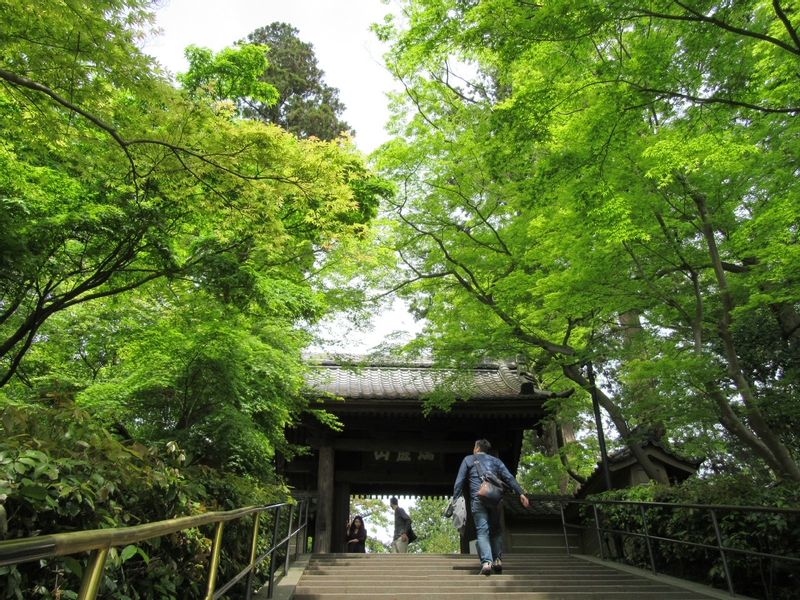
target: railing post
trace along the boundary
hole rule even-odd
[[[78,596],[78,600],[94,600],[96,597],[102,582],[102,577],[106,560],[109,552],[109,546],[98,550],[93,554],[90,562],[84,574]]]
[[[291,504],[287,532],[287,537],[286,552],[284,568],[284,576],[288,573],[290,562],[290,553],[291,535],[292,531],[294,514],[295,510],[295,506]]]
[[[222,541],[222,536],[224,528],[224,521],[219,521],[216,525],[214,537],[212,544],[211,558],[210,558],[208,579],[205,600],[213,600],[219,566]]]
[[[605,553],[603,547],[603,541],[601,535],[599,518],[596,504],[592,504],[595,522],[596,524],[596,529],[599,546],[600,556],[601,559],[605,559]]]
[[[559,502],[562,524],[566,550],[568,557],[571,556],[571,550],[570,548],[566,522],[564,510],[564,502],[560,500]]]
[[[312,497],[307,499],[306,513],[305,524],[303,548],[303,553],[308,553],[309,548],[308,541],[309,535],[309,525],[310,521],[311,509],[314,504]]]
[[[270,599],[273,597],[274,589],[274,581],[275,563],[277,555],[277,551],[276,544],[278,539],[280,519],[281,506],[277,506],[275,511],[273,531],[271,547],[272,549],[272,554],[270,558],[268,574],[268,591],[267,598]]]
[[[250,567],[250,571],[248,574],[246,586],[246,600],[250,600],[252,596],[252,590],[254,575],[255,564],[257,556],[257,547],[260,518],[260,512],[256,512],[254,515],[254,521],[251,544],[250,561],[249,563]]]
[[[726,554],[723,547],[721,532],[718,523],[715,510],[710,509],[710,513],[715,532],[717,543],[720,553],[728,589],[731,596],[735,596],[734,588],[727,560]]]
[[[298,531],[295,537],[295,562],[299,555],[300,542],[301,538],[300,534],[302,530],[303,536],[302,538],[305,543],[305,531],[306,525],[303,519],[304,511],[307,500],[303,499],[300,504],[298,510]]]
[[[303,552],[304,554],[308,552],[309,523],[312,503],[312,499],[307,497],[306,502],[304,525],[303,538]]]
[[[654,554],[651,543],[647,522],[645,508],[643,504],[639,505],[641,513],[644,532],[652,571],[655,576],[657,573],[655,565]]]

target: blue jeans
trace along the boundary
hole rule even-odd
[[[500,521],[500,506],[491,508],[486,506],[476,498],[471,499],[471,507],[472,515],[477,533],[477,548],[481,563],[492,562],[502,557],[503,548],[502,533]]]

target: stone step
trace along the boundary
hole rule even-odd
[[[340,565],[349,565],[366,564],[383,566],[392,565],[403,565],[408,564],[417,565],[421,563],[436,564],[456,564],[474,562],[478,560],[477,555],[458,555],[450,556],[417,554],[395,555],[339,555],[328,558],[312,558],[310,562],[314,564],[329,565],[333,564]],[[540,555],[534,559],[527,555],[505,555],[503,559],[504,564],[522,564],[526,565],[541,564],[558,565],[556,564],[575,565],[575,560],[562,552]]]
[[[514,545],[519,541],[540,541],[552,544],[559,544],[563,545],[565,540],[563,532],[559,531],[547,532],[536,531],[538,532],[514,532],[508,536]],[[567,536],[572,544],[577,544],[581,537],[576,533],[571,533]]]
[[[435,560],[423,561],[401,561],[393,562],[377,561],[373,562],[367,561],[310,561],[309,567],[330,568],[355,568],[391,569],[398,568],[412,569],[429,567],[441,568],[446,567],[458,569],[466,566],[479,565],[479,559],[476,555],[467,561],[439,561]],[[509,561],[504,559],[503,566],[526,569],[531,568],[540,568],[555,569],[562,568],[566,569],[578,567],[592,570],[603,569],[601,565],[593,565],[589,563],[577,564],[575,562],[539,560],[539,556],[527,555],[527,561]]]
[[[392,574],[384,573],[381,577],[381,581],[387,583],[410,581],[460,581],[478,572],[476,568],[471,573],[426,573]],[[502,575],[497,576],[509,581],[531,582],[564,581],[565,575],[546,573],[537,574],[523,573],[513,574],[503,571]],[[637,580],[633,575],[605,573],[586,573],[578,575],[569,575],[569,580],[574,582],[589,581],[624,581]],[[352,573],[343,574],[334,573],[323,575],[312,573],[305,573],[302,581],[311,582],[315,581],[324,582],[334,582],[347,583],[353,580]]]
[[[427,591],[433,594],[440,592],[462,592],[467,593],[481,590],[492,593],[507,592],[603,592],[609,595],[623,591],[628,592],[639,592],[646,596],[652,593],[669,592],[674,589],[667,586],[650,585],[646,583],[640,585],[630,584],[623,585],[613,584],[608,585],[589,582],[583,585],[575,585],[562,582],[557,585],[535,585],[501,584],[494,582],[449,584],[445,585],[433,584],[424,585],[412,584],[389,585],[381,581],[380,586],[382,592],[407,593],[422,593]],[[368,593],[376,590],[376,583],[350,584],[341,586],[315,585],[305,585],[302,581],[297,586],[296,593]]]
[[[513,547],[514,552],[518,554],[538,555],[555,553],[559,551],[565,551],[564,545],[558,546],[530,545],[524,545],[518,544]],[[570,550],[574,553],[580,553],[581,549],[579,545],[570,546]]]
[[[495,596],[488,595],[484,592],[436,592],[434,596],[429,590],[422,593],[390,592],[383,592],[377,589],[366,593],[328,593],[306,592],[296,593],[292,596],[293,600],[349,600],[353,599],[378,600],[486,600]],[[495,597],[504,599],[523,600],[642,600],[643,594],[639,591],[630,592],[624,591],[615,592],[610,595],[605,592],[501,592]],[[678,590],[646,595],[647,600],[699,600],[700,597],[684,591]]]
[[[432,557],[459,560],[467,560],[472,555],[455,552],[451,553],[409,553],[405,554],[387,553],[350,553],[340,552],[338,553],[315,553],[310,555],[311,558],[318,559],[325,559],[345,557],[368,560],[394,560],[406,558],[428,558]],[[514,554],[509,554],[507,557],[512,558]]]
[[[519,548],[536,548],[547,549],[545,553],[556,554],[560,553],[566,555],[566,546],[563,538],[559,539],[556,537],[551,538],[547,537],[524,537],[513,541],[509,546],[509,550],[516,554],[519,553]],[[570,540],[569,549],[577,554],[581,551],[581,546],[578,540]]]
[[[329,554],[312,556],[294,591],[293,600],[342,600],[346,599],[405,600],[471,600],[476,599],[583,600],[696,600],[706,597],[663,583],[616,570],[607,566],[564,555],[560,553],[533,556],[522,553],[508,555],[503,562],[503,573],[486,577],[479,574],[479,561],[475,555],[417,555]]]
[[[450,564],[454,565],[475,563],[479,560],[477,555],[468,555],[466,560],[427,558],[414,559],[410,557],[391,560],[364,560],[344,558],[332,560],[320,560],[312,559],[310,563],[324,566],[337,565],[357,566],[362,565],[373,565],[383,568],[406,565],[417,566],[427,564]],[[568,565],[575,565],[574,560],[564,555],[555,560],[550,553],[533,557],[526,555],[516,554],[514,559],[510,559],[507,554],[503,559],[504,564],[513,564],[523,566],[533,566],[538,564],[551,566]]]
[[[371,577],[379,576],[388,578],[417,577],[433,577],[456,578],[476,573],[479,569],[479,565],[475,564],[468,567],[456,569],[437,569],[433,568],[423,569],[394,569],[390,572],[380,569],[315,569],[310,567],[306,569],[305,576],[312,576],[320,578],[331,577],[342,578],[346,572],[348,577],[358,576]],[[515,569],[504,567],[502,575],[510,577],[518,577],[533,578],[548,577],[560,579],[585,578],[599,577],[605,575],[612,576],[606,571],[600,570],[574,569],[561,569],[557,570],[539,569],[534,570],[528,569]]]

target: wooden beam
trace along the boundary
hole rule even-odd
[[[413,484],[425,485],[429,484],[433,485],[437,485],[445,483],[453,484],[456,478],[457,472],[448,473],[438,481],[431,478],[434,474],[430,472],[388,473],[382,473],[372,470],[368,472],[360,471],[341,471],[337,472],[337,480],[353,484],[374,484],[389,485],[394,483],[406,485]]]
[[[474,440],[464,442],[460,441],[415,440],[411,442],[407,439],[383,439],[377,440],[363,439],[349,439],[345,438],[333,441],[333,448],[338,451],[372,452],[377,451],[395,451],[432,452],[438,454],[460,454],[465,456],[471,453]],[[499,449],[507,449],[502,444]]]

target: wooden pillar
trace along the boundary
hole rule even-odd
[[[350,514],[349,508],[350,502],[350,483],[336,482],[334,486],[335,491],[334,498],[334,519],[332,531],[333,537],[332,552],[346,552],[345,535],[346,537],[346,523]]]
[[[477,539],[477,533],[475,528],[471,510],[471,505],[469,493],[465,493],[466,520],[464,532],[460,537],[460,554],[470,554],[470,541]],[[469,486],[468,481],[465,485]]]
[[[500,512],[500,520],[501,530],[503,534],[503,544],[504,552],[513,553],[512,538],[505,516],[504,503],[510,501],[514,500],[508,499],[502,502],[499,508]]]
[[[313,552],[318,553],[329,553],[331,549],[333,522],[334,484],[334,451],[330,444],[319,448],[319,459],[317,489],[319,495],[318,499]]]
[[[463,535],[460,535],[460,554],[470,554],[470,545],[469,547],[470,540],[468,539],[466,531]]]

